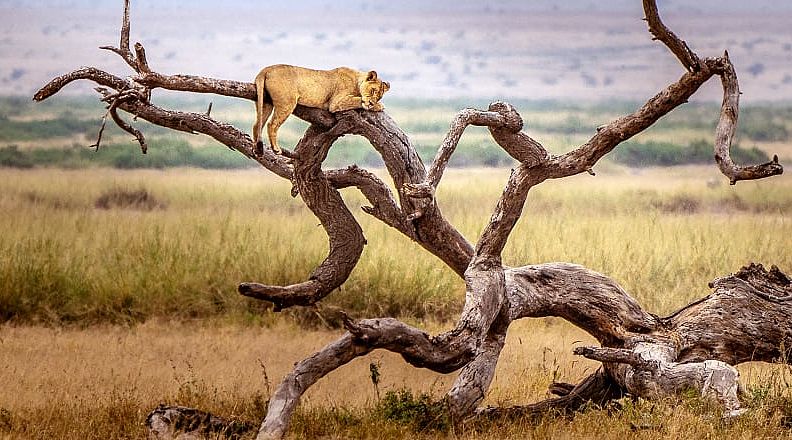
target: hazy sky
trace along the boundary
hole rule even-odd
[[[250,81],[261,68],[269,64],[286,63],[326,69],[342,65],[377,70],[393,85],[391,97],[473,97],[491,99],[600,99],[643,100],[682,74],[679,64],[660,44],[651,41],[642,20],[641,0],[540,0],[472,1],[444,0],[224,1],[220,7],[215,0],[132,0],[132,40],[145,43],[153,68],[164,73],[184,73]],[[94,65],[124,76],[131,72],[114,54],[96,49],[99,45],[117,44],[122,0],[0,0],[0,93],[28,95],[52,77],[85,65]],[[670,26],[703,56],[717,56],[729,49],[747,98],[792,101],[792,1],[760,0],[661,0],[660,9]],[[720,94],[716,83],[699,96],[716,101]],[[67,92],[89,92],[89,84],[70,86]]]

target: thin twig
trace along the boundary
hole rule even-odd
[[[105,113],[102,118],[102,122],[98,133],[97,139],[95,143],[91,145],[89,145],[89,148],[95,148],[95,151],[98,151],[99,149],[102,138],[103,132],[105,128],[108,114],[109,114],[109,107],[108,109]]]
[[[140,145],[142,153],[145,154],[147,153],[147,144],[144,136],[142,132],[133,127],[121,118],[118,114],[116,110],[116,105],[110,107],[110,114],[114,121],[120,128],[134,136]]]

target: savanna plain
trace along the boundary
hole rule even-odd
[[[435,333],[451,328],[463,305],[464,283],[437,259],[359,209],[366,201],[354,190],[342,194],[362,226],[369,243],[349,280],[316,308],[275,313],[268,305],[238,296],[235,286],[242,281],[285,284],[302,281],[328,250],[324,232],[299,198],[290,197],[290,183],[257,168],[231,165],[215,169],[141,165],[140,159],[113,158],[99,164],[70,152],[93,141],[96,126],[64,128],[57,138],[15,138],[11,127],[62,119],[85,121],[89,112],[81,106],[44,108],[40,114],[6,112],[0,122],[4,166],[0,172],[0,439],[144,439],[146,414],[160,403],[192,406],[256,425],[264,416],[269,394],[292,365],[341,335],[338,310],[359,318],[393,316]],[[553,261],[576,262],[614,278],[649,312],[664,316],[709,293],[707,282],[754,261],[792,273],[792,181],[788,173],[765,181],[729,184],[712,163],[659,167],[630,167],[607,157],[596,174],[543,183],[532,191],[503,257],[512,266]],[[428,439],[573,438],[792,438],[792,370],[787,363],[740,365],[747,414],[727,423],[710,403],[694,395],[656,402],[626,399],[606,408],[592,407],[573,415],[451,425],[437,403],[456,377],[412,368],[397,356],[379,350],[330,374],[308,391],[288,433],[293,438],[424,438]],[[513,324],[485,405],[518,405],[542,400],[551,381],[575,382],[597,367],[596,363],[571,355],[574,346],[595,343],[591,337],[560,319],[531,319]],[[450,170],[438,188],[437,202],[450,221],[472,242],[488,220],[509,173],[507,158],[482,154],[494,150],[484,130],[470,130],[459,150],[469,166]],[[623,104],[603,109],[525,106],[528,129],[557,153],[583,142],[594,127],[622,111]],[[454,103],[394,105],[393,115],[428,161],[453,114]],[[691,123],[697,115],[708,121],[718,110],[694,106],[685,117],[661,124],[636,141],[638,146],[669,140],[685,146],[711,134],[712,126]],[[792,158],[785,122],[775,122],[773,138],[743,134],[742,145],[780,155],[785,166]],[[155,131],[150,153],[156,161],[156,150],[213,151],[222,148],[196,138],[172,140]],[[340,140],[331,161],[376,164],[359,139]],[[218,113],[246,128],[248,109],[218,107]],[[116,148],[134,152],[137,147],[111,130],[105,152]],[[302,126],[285,126],[283,138],[295,142]]]

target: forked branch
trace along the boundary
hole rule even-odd
[[[789,281],[784,274],[727,277],[715,281],[715,293],[662,320],[644,310],[615,281],[580,266],[558,263],[509,268],[502,264],[502,252],[522,212],[529,190],[546,180],[589,172],[605,154],[687,101],[713,75],[721,76],[725,96],[715,141],[716,162],[730,181],[767,177],[784,171],[776,158],[771,163],[746,167],[735,166],[729,154],[737,119],[739,90],[729,56],[701,59],[661,22],[654,0],[643,1],[650,32],[673,52],[688,71],[634,112],[600,127],[588,142],[565,154],[556,157],[523,131],[523,120],[513,106],[498,101],[485,110],[465,109],[456,116],[428,171],[408,138],[386,113],[357,110],[335,113],[298,106],[294,113],[312,124],[287,159],[268,150],[257,158],[249,135],[206,114],[163,109],[150,101],[152,88],[212,94],[255,100],[257,91],[252,83],[185,75],[165,75],[152,71],[142,44],[129,48],[129,0],[125,1],[119,48],[104,47],[120,55],[137,74],[124,79],[90,66],[53,79],[33,96],[36,101],[46,99],[74,80],[90,80],[106,88],[109,115],[145,147],[144,135],[119,116],[117,109],[158,125],[185,132],[206,134],[293,183],[292,195],[299,195],[325,228],[330,246],[327,258],[304,281],[283,287],[245,282],[238,287],[241,294],[274,303],[276,309],[316,303],[347,280],[367,243],[361,228],[337,190],[356,186],[371,204],[363,209],[437,256],[465,281],[465,305],[453,330],[432,336],[392,318],[346,321],[347,334],[299,363],[274,392],[258,438],[282,437],[302,394],[325,374],[377,348],[399,353],[409,364],[442,372],[462,370],[446,396],[452,413],[458,420],[471,415],[530,414],[551,409],[573,410],[592,400],[600,404],[625,392],[656,397],[657,388],[670,393],[692,383],[706,388],[714,375],[725,378],[717,396],[731,411],[740,409],[731,385],[737,382],[731,364],[747,361],[746,349],[763,361],[788,353],[779,347],[791,347]],[[508,327],[516,319],[542,316],[559,316],[593,335],[603,347],[578,349],[580,354],[606,362],[602,368],[575,386],[556,387],[563,396],[520,408],[475,411],[491,382]],[[446,220],[435,199],[435,191],[467,125],[487,126],[495,142],[518,161],[475,247]],[[394,190],[374,174],[355,166],[325,171],[321,167],[334,141],[347,134],[363,135],[382,157]],[[757,344],[755,337],[737,333],[743,317],[761,322],[750,328],[769,342]],[[736,322],[723,323],[717,311],[729,310]]]

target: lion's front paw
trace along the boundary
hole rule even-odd
[[[372,111],[383,111],[384,109],[384,107],[381,103],[377,103],[370,107],[371,112]]]

